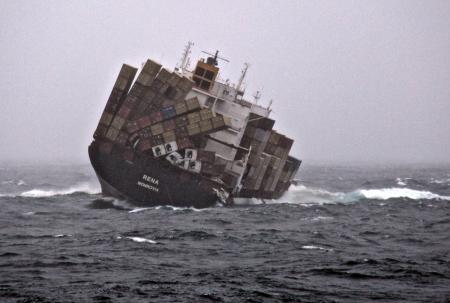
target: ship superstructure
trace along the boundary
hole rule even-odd
[[[127,65],[123,65],[94,135],[94,140],[89,149],[90,158],[105,194],[127,199],[138,204],[155,205],[165,204],[202,207],[210,206],[218,202],[231,205],[233,197],[279,198],[289,187],[300,165],[300,161],[288,155],[294,141],[273,130],[275,120],[269,119],[270,109],[244,99],[242,84],[249,65],[245,65],[238,83],[234,85],[219,78],[218,60],[226,60],[218,56],[218,52],[198,61],[193,71],[188,69],[189,55],[192,44],[188,43],[180,64],[173,73],[152,60],[147,60],[136,77],[137,69]],[[260,97],[256,94],[255,101]]]

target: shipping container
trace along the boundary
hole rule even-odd
[[[128,134],[126,132],[122,131],[120,131],[119,134],[115,140],[115,142],[122,146],[125,146],[127,144],[128,140]]]
[[[194,82],[188,78],[183,76],[177,84],[176,87],[182,91],[183,93],[187,94],[192,88],[194,84]]]
[[[168,131],[167,131],[163,133],[163,137],[164,143],[168,143],[176,140],[175,132],[172,130]]]
[[[176,115],[180,115],[185,114],[188,110],[186,104],[187,103],[181,102],[180,102],[175,105],[175,107]]]
[[[154,135],[159,135],[163,133],[164,131],[164,129],[162,123],[159,123],[151,125],[151,133]]]
[[[106,134],[106,138],[112,141],[114,141],[117,137],[119,134],[119,130],[112,127],[110,127],[107,132]]]
[[[167,106],[169,107],[162,108],[161,112],[163,117],[163,119],[168,119],[172,118],[176,116],[176,112],[174,107],[172,106]]]
[[[178,146],[176,142],[177,141],[170,141],[166,143],[165,142],[164,146],[167,153],[171,153],[176,151],[178,150]]]
[[[119,130],[121,130],[124,125],[126,121],[126,120],[118,116],[115,116],[115,117],[112,122],[111,125],[111,127],[113,127]]]
[[[181,115],[183,116],[179,116],[175,118],[175,123],[177,127],[181,127],[185,126],[190,123],[189,122],[188,117],[185,115]]]
[[[164,145],[160,144],[162,145],[159,145],[152,147],[153,156],[156,157],[160,157],[165,155],[166,153],[164,146]]]
[[[211,111],[211,110],[204,108],[206,109],[201,109],[199,113],[200,113],[201,120],[208,120],[212,118],[213,116],[212,112]]]
[[[167,160],[174,165],[178,165],[179,163],[183,162],[183,158],[182,157],[179,153],[175,152],[173,152],[166,156],[166,160]]]
[[[215,161],[215,152],[203,150],[204,149],[198,149],[197,152],[197,160],[201,161],[202,162],[214,163]]]
[[[199,112],[192,112],[187,115],[189,123],[189,124],[193,124],[200,121],[201,120]]]
[[[126,120],[127,120],[131,112],[131,109],[128,107],[124,105],[123,104],[121,108],[120,108],[118,112],[118,116]]]
[[[153,140],[153,144],[154,146],[156,145],[160,145],[164,143],[164,140],[162,134],[158,134],[160,135],[153,135],[152,140]]]
[[[192,160],[193,160],[193,161],[197,159],[197,155],[198,153],[197,149],[186,149],[185,152],[185,159]]]
[[[150,119],[153,125],[154,124],[162,121],[163,119],[162,113],[159,111],[154,112],[150,113]]]
[[[214,129],[219,128],[221,128],[225,126],[225,123],[222,116],[214,116],[216,117],[212,117],[211,122],[212,120],[212,124]]]
[[[114,115],[108,112],[103,112],[102,117],[101,115],[100,122],[98,123],[105,125],[105,126],[109,126],[112,121],[114,116],[112,116]]]
[[[151,121],[150,117],[147,115],[146,115],[142,117],[137,120],[137,123],[140,129],[142,129],[151,125],[152,124]]]
[[[151,149],[152,147],[152,143],[150,139],[141,139],[138,144],[137,146],[137,150],[141,152],[144,152]]]
[[[201,109],[200,104],[198,100],[197,97],[193,97],[195,98],[191,98],[187,100],[186,99],[186,104],[188,111],[193,111]]]
[[[137,121],[133,121],[132,123],[131,121],[127,123],[126,129],[129,134],[132,134],[136,132],[140,129],[138,125]]]
[[[169,120],[163,121],[163,125],[164,131],[168,131],[173,130],[176,128],[175,119],[173,119]]]
[[[192,142],[189,138],[185,137],[183,138],[177,138],[177,143],[178,149],[184,149],[193,147],[193,143]]]
[[[187,129],[188,134],[189,136],[193,136],[199,134],[200,132],[200,126],[198,122],[194,122],[196,123],[188,124]]]
[[[207,119],[209,120],[204,120],[200,121],[200,131],[203,132],[208,132],[212,130],[212,126],[211,119]]]

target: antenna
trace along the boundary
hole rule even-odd
[[[261,98],[261,94],[260,91],[256,91],[256,92],[253,96],[256,104],[258,104],[259,99]]]
[[[212,54],[208,52],[204,51],[201,52],[204,53],[210,56],[212,56],[207,58],[207,63],[215,66],[219,65],[217,60],[218,59],[222,60],[226,62],[229,62],[229,60],[218,56],[219,51],[217,49],[215,53],[216,54]]]
[[[271,107],[273,103],[273,99],[270,99],[270,100],[269,104],[267,108],[269,110],[269,114],[272,110]]]
[[[191,52],[191,48],[194,44],[194,43],[190,41],[189,40],[187,45],[186,45],[182,55],[182,58],[180,64],[181,73],[184,74],[185,71],[189,64],[190,59],[189,56]]]
[[[241,72],[241,75],[237,84],[236,89],[237,92],[236,97],[239,92],[242,86],[243,81],[246,75],[247,71],[250,66],[250,64],[248,63],[244,63],[244,66]]]

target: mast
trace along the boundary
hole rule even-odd
[[[241,88],[248,69],[250,65],[248,64],[250,63],[244,63],[244,66],[241,72],[241,75],[238,81],[236,88],[236,93],[235,100],[239,94],[243,95],[243,92],[241,92]]]
[[[184,74],[184,73],[186,69],[189,64],[190,59],[189,56],[191,52],[191,48],[194,44],[193,42],[189,41],[188,40],[188,44],[185,47],[180,64],[181,73]]]
[[[261,98],[261,92],[258,90],[253,96],[254,98],[255,104],[258,104],[259,99]]]

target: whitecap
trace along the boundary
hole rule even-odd
[[[446,183],[450,185],[450,179],[436,179],[432,178],[430,182],[430,183],[442,185],[440,184],[446,184]]]
[[[423,191],[406,188],[385,188],[381,189],[367,189],[355,191],[362,197],[360,198],[383,200],[387,200],[393,198],[407,198],[415,200],[419,200],[424,199],[429,200],[433,199],[446,200],[450,200],[450,196],[441,196],[437,194],[433,193],[429,191]]]
[[[241,206],[244,205],[257,205],[264,204],[264,203],[261,199],[253,198],[234,198],[234,204],[237,205]]]
[[[328,220],[332,220],[333,218],[334,217],[320,216],[316,216],[318,217],[314,217],[309,220],[313,221],[317,221]]]
[[[329,249],[318,246],[312,245],[305,245],[301,247],[302,249],[311,250],[320,250],[329,251],[333,251],[333,249]]]
[[[48,197],[62,195],[68,195],[76,193],[96,194],[100,193],[100,188],[96,185],[85,183],[79,183],[65,189],[56,189],[52,190],[46,189],[34,189],[27,191],[21,193],[20,196],[25,197],[39,198],[44,197]]]
[[[359,199],[358,195],[352,192],[351,193],[337,192],[331,192],[323,189],[317,188],[307,187],[303,185],[290,186],[292,187],[288,191],[277,203],[296,203],[305,206],[318,205],[332,203],[345,203],[357,201]]]
[[[58,235],[54,235],[53,237],[58,238],[66,237],[70,237],[73,235],[69,234],[56,234]]]
[[[406,186],[405,180],[404,182],[402,178],[396,178],[396,181],[397,185],[402,186]]]
[[[22,213],[24,214],[22,215],[29,216],[33,215],[36,213],[31,211],[29,212]]]
[[[151,209],[153,208],[136,208],[131,210],[130,209],[129,213],[136,213]]]
[[[275,203],[292,203],[307,207],[315,205],[343,203],[352,203],[366,199],[385,200],[393,198],[407,198],[415,200],[428,199],[450,200],[450,196],[443,196],[427,191],[416,190],[404,187],[399,187],[375,189],[360,189],[346,193],[342,192],[333,192],[318,188],[307,187],[303,185],[291,186],[293,187],[280,199]]]
[[[135,242],[142,243],[146,243],[157,244],[157,242],[156,241],[141,237],[125,237]]]
[[[164,209],[169,209],[175,211],[191,210],[194,211],[198,212],[203,211],[208,209],[204,208],[206,209],[199,209],[192,207],[177,207],[169,205],[164,205],[160,206],[156,206],[155,209],[158,210]]]

